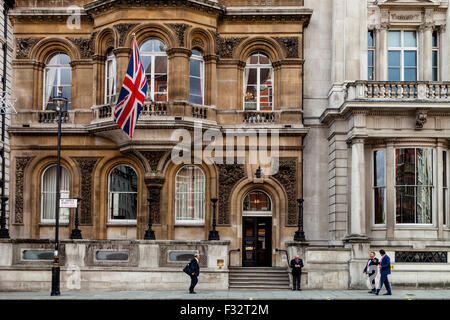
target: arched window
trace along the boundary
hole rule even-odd
[[[264,52],[255,52],[247,59],[244,71],[244,110],[256,110],[267,111],[273,109],[273,67],[270,58]]]
[[[109,206],[108,221],[135,221],[137,216],[137,194],[138,180],[136,172],[133,168],[127,165],[118,165],[110,172],[109,179]]]
[[[199,50],[193,48],[192,53],[190,60],[190,65],[189,84],[190,88],[189,95],[189,101],[194,104],[204,105],[204,62],[202,54]]]
[[[42,175],[41,196],[41,222],[54,222],[55,218],[56,204],[56,187],[57,165],[55,164],[46,168]],[[65,167],[61,166],[60,179],[60,198],[69,198],[70,192],[70,176],[68,171]],[[69,222],[69,208],[60,208],[59,214],[60,222]]]
[[[105,104],[110,104],[115,103],[116,93],[116,59],[112,49],[110,49],[107,54],[107,59],[105,65]]]
[[[243,211],[264,212],[269,212],[272,210],[270,197],[264,192],[259,190],[255,190],[250,192],[245,196],[243,204]]]
[[[142,43],[140,47],[140,53],[144,69],[146,73],[148,84],[147,97],[150,97],[154,101],[167,101],[168,97],[168,58],[166,52],[166,45],[160,40],[156,38],[150,38]]]
[[[186,165],[179,169],[175,178],[175,223],[185,223],[200,224],[204,223],[205,197],[205,175],[202,169],[197,166],[191,165]]]
[[[44,72],[44,92],[43,109],[53,109],[53,98],[58,95],[58,87],[61,86],[62,88],[62,95],[69,100],[66,106],[67,110],[69,110],[71,105],[71,90],[72,78],[70,62],[70,58],[67,54],[60,52],[53,54],[48,60]]]

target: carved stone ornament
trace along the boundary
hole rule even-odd
[[[192,41],[192,47],[195,48],[199,48],[204,49],[204,45],[203,41],[199,38],[194,38]]]
[[[136,23],[120,23],[113,26],[115,27],[119,34],[119,47],[122,47],[124,44],[126,35],[131,28],[137,25]]]
[[[81,175],[81,201],[80,224],[83,225],[92,225],[92,195],[94,191],[93,176],[93,172],[95,165],[100,158],[96,157],[74,157],[73,159],[77,162],[80,169]]]
[[[24,174],[26,168],[33,158],[34,157],[16,157],[15,174],[15,217],[14,222],[18,224],[23,224],[23,206],[24,200],[23,196],[24,192]]]
[[[297,178],[296,180],[297,161],[294,159],[279,159],[279,169],[278,173],[272,176],[281,183],[287,195],[288,204],[286,221],[286,225],[291,226],[297,225],[298,214],[297,201],[296,203],[297,194],[296,190]]]
[[[92,36],[88,38],[77,37],[73,37],[69,38],[70,40],[76,44],[79,49],[81,58],[86,58],[84,59],[92,58],[94,54],[94,50],[93,45],[94,41],[93,40],[93,36]]]
[[[182,46],[184,46],[185,40],[185,32],[188,27],[190,27],[190,25],[182,23],[171,23],[169,24],[168,24],[175,32],[177,36],[179,45]]]
[[[152,172],[156,172],[157,170],[160,159],[165,155],[167,151],[141,151],[141,153],[146,159],[147,160],[150,167],[150,169]]]
[[[227,58],[232,58],[235,47],[247,37],[221,37],[219,33],[220,32],[213,32],[214,36],[215,36],[216,46],[216,55],[217,53],[220,57]]]
[[[152,223],[155,224],[159,224],[161,223],[160,216],[160,202],[162,185],[150,185],[152,186],[147,186],[149,194],[152,198]]]
[[[297,37],[274,37],[275,40],[281,45],[282,45],[286,53],[286,57],[289,58],[298,58],[299,56],[298,52],[299,50],[299,38]]]
[[[33,45],[42,38],[38,37],[28,37],[24,38],[16,38],[16,58],[19,59],[26,59],[30,58],[30,52]]]
[[[418,129],[422,129],[424,125],[427,121],[427,111],[425,110],[418,110],[416,113],[416,128]]]
[[[244,170],[244,166],[240,164],[218,164],[217,166],[219,170],[219,198],[218,225],[226,225],[230,224],[230,216],[231,212],[230,207],[231,203],[230,202],[231,192],[237,182],[246,176]]]

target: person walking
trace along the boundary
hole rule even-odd
[[[371,292],[370,290],[369,293],[376,293],[375,280],[377,273],[377,267],[379,264],[379,260],[375,257],[375,253],[371,252],[369,256],[370,256],[370,258],[367,263],[364,269],[363,273],[365,273],[368,277],[371,288]]]
[[[297,254],[291,261],[290,264],[291,269],[292,267],[293,285],[293,289],[291,290],[295,291],[296,290],[301,291],[301,270],[303,267],[303,263],[302,258],[301,260]]]
[[[200,255],[197,253],[196,253],[190,263],[190,269],[191,275],[190,273],[191,280],[191,284],[189,288],[189,293],[192,294],[196,294],[196,292],[194,290],[195,287],[198,282],[198,277],[200,272],[199,261]]]
[[[380,270],[380,278],[379,287],[376,292],[375,294],[378,295],[383,285],[384,284],[388,292],[382,295],[392,295],[391,288],[388,278],[388,275],[391,274],[391,268],[390,259],[383,249],[380,250],[381,257],[379,266]]]

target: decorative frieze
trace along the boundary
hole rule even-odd
[[[226,225],[230,224],[230,199],[232,190],[238,181],[245,177],[244,165],[239,164],[218,164],[219,178],[219,201],[218,224],[221,225]]]
[[[39,37],[27,37],[23,38],[15,38],[16,44],[16,58],[19,59],[29,59],[30,57],[31,47],[32,49],[33,45],[41,39],[43,39]]]
[[[286,57],[289,58],[298,58],[299,56],[299,38],[297,37],[274,37],[274,38],[284,49],[286,53]]]
[[[152,199],[152,223],[155,224],[161,224],[160,213],[160,207],[161,191],[163,183],[160,184],[150,185],[147,186],[149,194],[149,195]],[[155,182],[157,181],[153,181],[151,182]]]
[[[287,197],[288,204],[287,208],[286,225],[291,226],[297,225],[298,214],[297,201],[296,203],[297,193],[297,159],[279,159],[279,168],[278,172],[272,177],[278,180],[285,190]]]
[[[94,40],[93,42],[94,37],[92,36],[88,38],[78,37],[72,37],[68,39],[75,43],[79,50],[81,58],[88,59],[93,57],[94,53]]]
[[[217,54],[222,58],[232,58],[234,50],[237,46],[240,43],[245,39],[248,37],[221,37],[219,33],[220,32],[213,32],[215,38],[216,44],[216,54]]]
[[[167,153],[167,151],[163,151],[157,150],[159,151],[140,151],[140,153],[144,156],[148,163],[150,167],[151,172],[157,172],[157,170],[159,162],[163,156]]]
[[[97,162],[101,158],[97,157],[74,157],[73,159],[77,162],[81,173],[81,202],[80,225],[92,225],[92,195],[94,191],[93,188],[93,174],[94,168]]]
[[[182,23],[171,23],[167,25],[169,25],[171,29],[173,29],[177,35],[178,43],[180,46],[184,46],[185,42],[185,33],[186,29],[190,27],[190,25]]]
[[[122,47],[124,44],[126,36],[131,28],[137,25],[136,23],[122,23],[114,25],[114,28],[118,31],[119,35],[119,47]]]
[[[24,201],[23,197],[24,191],[24,184],[25,170],[33,158],[34,157],[16,157],[15,176],[15,218],[14,222],[17,224],[23,224],[23,207]]]

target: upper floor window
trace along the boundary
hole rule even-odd
[[[400,148],[396,149],[395,160],[395,180],[396,202],[396,223],[403,224],[432,224],[433,210],[434,175],[434,150],[430,148]]]
[[[72,78],[70,62],[70,58],[66,53],[59,52],[54,54],[48,59],[44,72],[44,96],[43,103],[44,101],[43,109],[53,108],[53,98],[58,96],[58,92],[60,85],[62,88],[62,95],[68,100],[66,108],[70,110],[71,102],[71,88]]]
[[[259,110],[264,111],[273,109],[273,67],[270,59],[264,52],[255,52],[247,59],[244,71],[244,110]]]
[[[190,59],[189,87],[190,91],[189,92],[189,101],[194,104],[204,105],[204,62],[202,54],[199,50],[193,49]]]
[[[114,54],[112,50],[108,50],[107,58],[105,66],[105,104],[108,104],[115,103],[116,89],[116,59]]]
[[[406,30],[397,30],[395,31],[389,31],[388,36],[388,81],[417,81],[417,38],[416,31]]]
[[[432,81],[438,81],[439,77],[439,70],[438,72],[439,64],[439,40],[438,33],[435,29],[432,34]]]
[[[369,29],[368,34],[368,80],[371,81],[375,80],[375,42],[374,31]]]
[[[41,222],[54,222],[55,218],[56,206],[56,189],[57,165],[52,165],[46,168],[42,176],[41,195]],[[70,176],[68,171],[65,167],[61,166],[60,177],[60,198],[64,199],[69,197]],[[69,222],[69,208],[59,208],[59,218],[61,222]]]
[[[205,199],[205,175],[203,171],[200,167],[192,165],[186,165],[179,169],[175,177],[175,219],[176,223],[187,223],[200,224],[204,223]]]
[[[168,58],[166,52],[166,44],[157,38],[150,38],[142,43],[140,47],[140,53],[144,69],[146,73],[148,84],[147,97],[151,98],[154,101],[167,101],[168,97]]]
[[[109,176],[109,221],[130,221],[135,222],[137,215],[137,196],[138,180],[136,172],[133,168],[127,165],[117,165],[111,172]]]

